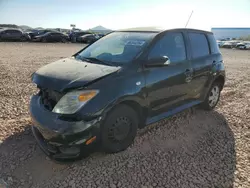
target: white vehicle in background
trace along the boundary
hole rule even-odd
[[[224,43],[224,41],[220,41],[218,40],[216,41],[219,47],[223,47],[222,46]]]
[[[237,44],[236,48],[241,49],[250,49],[250,42],[242,42],[238,44]]]

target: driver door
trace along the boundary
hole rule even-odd
[[[163,56],[167,56],[170,62],[168,66],[151,66],[149,67],[145,66],[144,72],[146,83],[146,88],[147,98],[150,108],[150,116],[152,117],[156,116],[173,109],[184,104],[188,102],[189,98],[188,94],[188,90],[189,84],[191,80],[190,78],[192,69],[189,60],[187,60],[186,47],[184,36],[182,32],[167,32],[162,35],[154,44],[149,52],[148,56],[148,60],[153,59],[158,59]],[[159,62],[155,62],[156,65]]]

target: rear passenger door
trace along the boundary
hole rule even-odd
[[[191,53],[191,62],[193,73],[193,77],[190,86],[191,95],[193,99],[201,99],[203,94],[204,88],[207,83],[209,79],[212,62],[210,55],[209,43],[208,42],[206,34],[192,31],[187,33],[189,38]]]
[[[22,36],[22,32],[17,30],[12,30],[12,35],[14,40],[20,40],[20,39]]]
[[[57,42],[61,42],[62,41],[62,37],[63,37],[61,33],[57,33],[55,34],[56,40]]]

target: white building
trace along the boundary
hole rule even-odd
[[[216,39],[235,38],[250,36],[250,28],[211,28],[212,33],[213,32]]]

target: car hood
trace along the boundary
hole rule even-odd
[[[89,83],[118,71],[121,67],[110,66],[91,63],[80,61],[72,57],[70,58],[66,58],[44,66],[35,72],[32,76],[32,81],[40,87],[46,88],[57,91],[61,92],[73,88],[77,88],[85,86]]]

